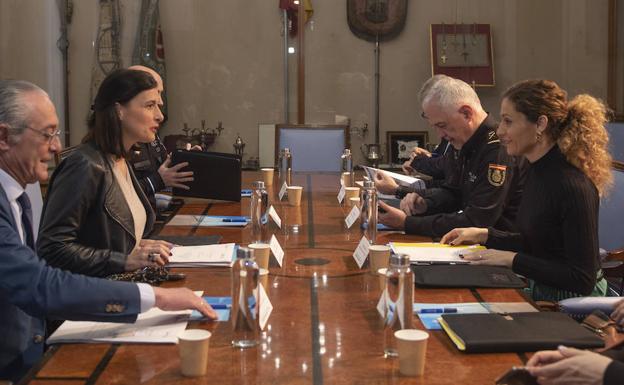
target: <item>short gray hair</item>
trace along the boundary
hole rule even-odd
[[[420,94],[422,106],[426,105],[433,102],[438,104],[442,109],[449,109],[457,107],[463,104],[467,104],[476,109],[481,109],[481,103],[478,96],[473,88],[464,81],[444,75],[436,75],[430,79],[424,84]]]
[[[36,85],[27,81],[19,80],[12,80],[0,80],[0,124],[6,124],[20,133],[20,127],[23,132],[23,127],[28,124],[30,110],[28,105],[22,101],[22,96],[27,93],[34,92],[41,92],[46,95],[48,94]]]

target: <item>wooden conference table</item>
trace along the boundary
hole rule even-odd
[[[419,378],[400,376],[398,369],[398,359],[384,359],[380,318],[375,308],[380,295],[379,280],[365,268],[359,269],[351,255],[362,235],[357,225],[346,231],[343,220],[348,211],[337,202],[339,179],[337,174],[294,174],[293,183],[305,187],[301,207],[289,207],[287,202],[277,202],[277,183],[269,190],[272,202],[282,219],[282,230],[270,224],[286,253],[282,269],[272,263],[267,291],[274,308],[258,347],[246,350],[232,349],[230,323],[192,322],[188,328],[204,328],[212,331],[208,372],[205,377],[193,378],[181,377],[177,345],[97,344],[71,344],[52,347],[24,383],[36,385],[81,384],[384,384],[494,384],[494,379],[514,365],[522,365],[526,357],[521,354],[464,354],[456,349],[443,331],[433,331],[429,340],[425,375]],[[518,291],[509,289],[417,289],[415,293],[415,302],[465,302],[488,301],[525,302],[524,297]],[[186,280],[164,286],[186,286],[212,296],[226,296],[230,294],[230,268],[203,268],[199,269],[177,269],[187,274]],[[163,227],[161,235],[223,235],[223,242],[234,242],[244,245],[250,242],[250,228]],[[249,199],[244,197],[240,203],[186,204],[178,212],[184,214],[249,215]],[[379,243],[391,240],[427,241],[422,237],[380,233]],[[261,178],[258,172],[244,172],[243,186],[250,186],[252,181]],[[297,234],[292,230],[295,224],[301,225]],[[420,321],[415,317],[417,327],[422,328]]]

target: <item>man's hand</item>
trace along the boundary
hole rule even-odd
[[[171,167],[171,159],[168,155],[167,158],[159,168],[158,171],[164,183],[168,187],[175,187],[187,190],[190,188],[183,183],[194,181],[194,180],[192,171],[184,172],[179,171],[179,170],[188,166],[188,162],[183,162]]]
[[[427,157],[431,157],[432,156],[430,152],[423,148],[417,147],[413,147],[411,152],[410,157],[407,161],[403,163],[402,168],[405,174],[407,175],[411,175],[415,171],[411,166],[412,161],[417,158]]]
[[[381,193],[391,195],[395,194],[398,187],[398,185],[393,178],[392,178],[387,174],[382,171],[378,171],[375,175],[374,181],[376,189]]]
[[[382,201],[377,202],[382,210],[386,211],[385,213],[379,212],[378,215],[379,222],[392,228],[400,230],[404,230],[405,226],[405,220],[407,216],[404,212],[400,210],[390,206]]]
[[[401,210],[405,212],[408,215],[417,215],[425,213],[427,210],[427,203],[419,194],[415,193],[409,193],[401,200],[400,205]]]
[[[621,325],[624,325],[624,299],[619,301],[615,304],[615,308],[611,315],[611,318],[616,322]]]
[[[217,315],[213,308],[200,297],[198,296],[192,291],[186,288],[169,288],[153,287],[156,301],[155,302],[155,306],[162,310],[171,311],[194,309],[199,311],[204,316],[211,319],[216,319]]]
[[[527,370],[535,377],[537,377],[539,383],[546,385],[602,385],[605,371],[607,367],[611,362],[611,358],[590,351],[582,350],[560,346],[557,351],[544,351],[536,353],[527,363]]]

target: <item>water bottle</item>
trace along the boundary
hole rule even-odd
[[[250,216],[252,231],[252,242],[259,243],[265,243],[269,241],[268,232],[268,218],[267,214],[268,208],[268,194],[265,188],[264,181],[257,181],[252,184],[251,206],[250,209]]]
[[[376,244],[378,209],[377,194],[374,182],[372,181],[364,181],[364,187],[360,193],[360,202],[361,206],[360,223],[362,229],[364,229],[364,234],[371,244]]]
[[[289,187],[291,185],[292,163],[292,154],[289,148],[285,148],[280,151],[279,160],[278,159],[279,164],[279,168],[280,188],[285,181]]]
[[[248,248],[240,247],[237,252],[237,258],[232,268],[232,300],[231,315],[233,334],[232,344],[234,347],[245,348],[252,347],[258,344],[260,336],[258,289],[259,270],[258,266],[253,257],[252,253]]]
[[[346,172],[349,174],[348,181],[345,177],[345,187],[353,187],[354,176],[352,158],[351,149],[344,149],[342,156],[341,154],[342,168],[342,172],[344,176]]]
[[[394,333],[395,331],[403,329],[411,329],[413,326],[413,308],[414,280],[413,273],[410,268],[410,261],[409,256],[403,255],[391,254],[390,263],[386,273],[386,283],[384,291],[382,295],[385,296],[384,333],[384,357],[394,357],[398,355]]]

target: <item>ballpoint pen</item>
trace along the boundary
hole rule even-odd
[[[418,313],[423,314],[433,314],[452,313],[456,313],[458,312],[457,308],[424,308],[419,310],[418,309]]]
[[[231,305],[229,304],[210,304],[211,307],[216,310],[229,309],[231,308]]]

